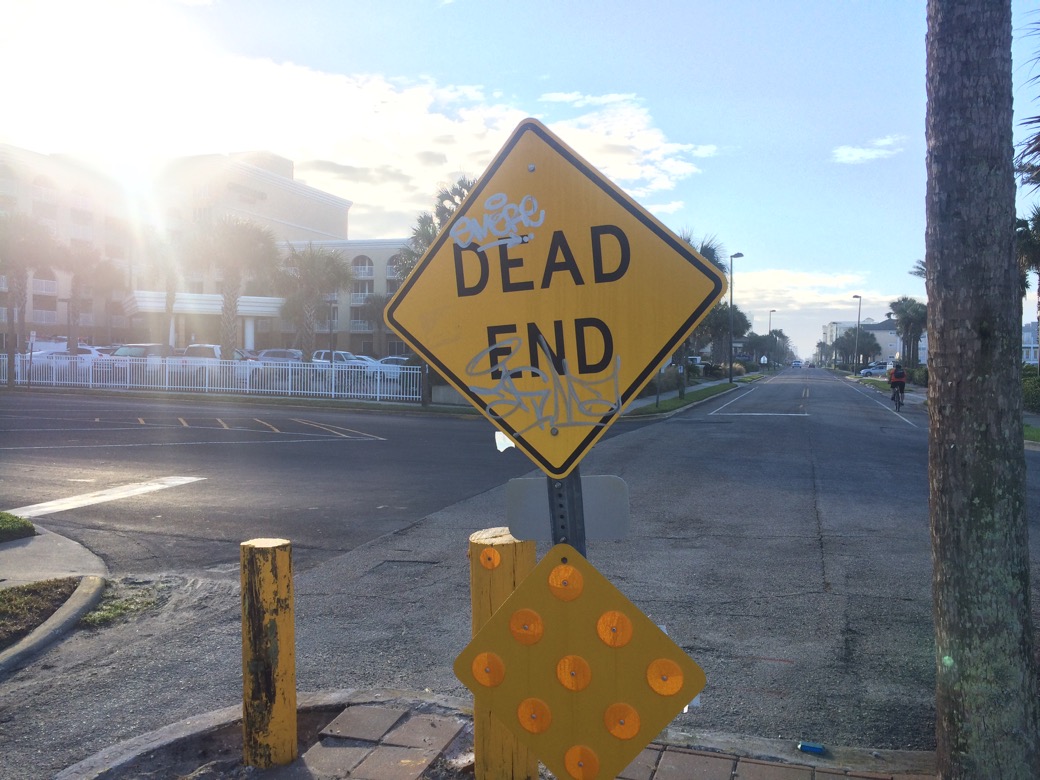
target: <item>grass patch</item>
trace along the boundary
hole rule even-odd
[[[107,582],[98,606],[80,619],[80,624],[92,628],[104,627],[129,616],[150,609],[158,603],[157,595],[153,588]]]
[[[1028,425],[1024,425],[1024,437],[1026,441],[1040,442],[1040,427]]]
[[[724,383],[697,389],[687,389],[684,398],[674,398],[662,399],[659,404],[652,403],[629,410],[625,416],[634,416],[658,414],[673,411],[690,405],[727,391],[731,389],[731,385]]]
[[[35,535],[35,528],[31,522],[22,518],[6,512],[0,512],[0,543],[33,536]]]
[[[79,583],[79,578],[71,577],[44,581],[0,590],[0,649],[5,649],[19,641],[48,619],[72,595]]]

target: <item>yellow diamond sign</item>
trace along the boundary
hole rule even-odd
[[[552,549],[491,618],[454,662],[455,675],[558,777],[579,780],[616,777],[704,687],[706,680],[702,669],[573,548],[562,543]]]
[[[531,119],[522,122],[389,304],[385,319],[391,328],[552,477],[567,475],[726,291],[724,275],[602,175],[539,122]]]

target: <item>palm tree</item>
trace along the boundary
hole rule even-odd
[[[170,347],[175,347],[176,333],[174,311],[177,294],[182,285],[183,271],[187,264],[192,263],[192,238],[181,236],[166,240],[153,228],[149,227],[142,238],[145,268],[154,281],[165,292],[164,309],[166,320],[167,342]]]
[[[712,309],[695,329],[691,336],[694,348],[699,351],[711,346],[712,361],[716,363],[722,363],[730,359],[726,354],[730,329],[730,310],[728,302],[720,301]],[[751,327],[747,316],[734,305],[733,312],[733,334],[735,338],[743,337]]]
[[[925,330],[927,323],[927,307],[922,303],[911,297],[903,296],[890,303],[890,309],[895,318],[896,333],[901,338],[901,354],[903,362],[910,368],[919,364],[919,347],[921,337]]]
[[[1013,150],[1012,10],[1010,0],[929,0],[927,9],[926,244],[930,383],[928,387],[930,524],[932,546],[936,673],[936,764],[939,777],[1035,778],[1040,761],[1040,691],[1030,599],[1031,592],[1022,414],[1020,270],[1015,255],[1015,188]]]
[[[74,350],[79,342],[79,320],[86,289],[92,285],[96,272],[102,262],[100,253],[92,247],[78,247],[70,249],[65,267],[71,274],[71,289],[68,303],[69,311],[68,315],[69,329],[67,345],[68,350]]]
[[[432,245],[441,231],[447,224],[475,185],[475,180],[462,175],[454,184],[440,188],[435,197],[435,204],[433,212],[421,212],[413,228],[409,243],[399,254],[398,268],[401,278],[406,277]]]
[[[31,272],[50,268],[60,263],[61,248],[48,231],[40,222],[21,214],[2,214],[0,218],[0,272],[6,277],[8,289],[7,300],[8,333],[7,344],[8,366],[14,366],[14,356],[25,342],[26,329],[25,310],[27,298],[29,276]],[[8,370],[8,386],[14,385],[15,371]]]
[[[230,356],[238,345],[238,303],[246,279],[255,276],[274,276],[278,266],[278,252],[273,234],[267,229],[251,221],[228,215],[217,222],[201,226],[190,241],[190,260],[195,266],[216,268],[221,278],[222,309],[221,318],[221,353]]]
[[[306,360],[310,360],[315,347],[317,311],[330,294],[335,296],[340,290],[351,287],[354,278],[351,266],[340,251],[322,247],[315,247],[309,243],[303,250],[289,245],[288,253],[281,264],[277,285],[285,296],[287,302],[283,305],[282,316],[296,323],[299,344]],[[330,334],[332,326],[332,318],[330,317]]]
[[[1019,266],[1025,279],[1029,271],[1037,274],[1037,319],[1038,339],[1040,339],[1040,206],[1034,205],[1028,219],[1016,219],[1016,253]]]

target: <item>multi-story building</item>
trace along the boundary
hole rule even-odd
[[[46,228],[58,243],[70,249],[69,260],[75,259],[77,252],[92,253],[96,259],[106,261],[123,277],[108,289],[102,289],[88,281],[79,290],[77,324],[97,334],[111,333],[118,338],[126,338],[130,333],[129,321],[119,311],[118,304],[129,284],[130,270],[138,257],[132,209],[118,184],[108,177],[65,157],[39,154],[0,143],[0,214],[25,214]],[[61,264],[56,268],[43,264],[30,272],[24,314],[25,328],[43,338],[68,334],[71,316],[78,306],[72,304],[72,276],[67,265]],[[9,323],[15,315],[15,307],[9,299],[9,279],[0,275],[0,322],[4,351],[7,346]]]
[[[901,360],[907,358],[902,353],[902,341],[896,331],[894,318],[878,322],[868,318],[859,323],[862,331],[873,333],[881,351],[877,358],[891,360]],[[846,332],[855,330],[857,323],[853,321],[847,322],[831,322],[823,327],[823,341],[828,344],[833,344],[835,340]],[[928,346],[927,332],[923,332],[919,342],[919,350],[918,357],[921,364],[927,364]]]
[[[119,270],[119,283],[101,297],[87,285],[73,302],[72,267],[34,269],[30,281],[31,299],[26,308],[26,326],[41,338],[74,334],[91,343],[172,340],[178,347],[194,341],[219,341],[221,278],[213,269],[185,269],[174,303],[172,323],[166,312],[165,286],[151,261],[148,233],[168,240],[189,229],[193,224],[230,215],[267,227],[281,246],[314,244],[339,250],[354,269],[354,287],[329,296],[330,310],[317,329],[344,350],[383,354],[403,351],[403,344],[391,338],[369,304],[397,290],[395,255],[406,243],[405,239],[348,241],[349,201],[295,180],[293,161],[265,152],[195,156],[174,160],[155,180],[148,211],[138,208],[114,181],[61,156],[43,155],[0,144],[0,213],[25,213],[40,221],[61,245],[92,251]],[[243,347],[293,346],[297,333],[280,318],[282,299],[270,294],[242,295],[238,310]],[[134,215],[148,212],[151,225],[143,225]],[[0,276],[0,292],[6,292],[6,280]],[[0,312],[6,323],[8,306]]]

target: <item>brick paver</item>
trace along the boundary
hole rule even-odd
[[[369,754],[367,758],[350,773],[351,780],[418,780],[438,755],[437,751],[421,748],[388,746],[381,745]]]
[[[618,775],[618,780],[651,780],[663,750],[660,745],[651,744],[642,750],[633,762]]]
[[[371,753],[374,744],[362,747],[346,744],[340,740],[329,739],[310,747],[302,757],[291,765],[272,773],[270,769],[265,775],[265,779],[270,775],[273,780],[311,780],[315,778],[332,778],[345,777]]]
[[[400,723],[383,737],[383,743],[396,746],[428,748],[439,752],[446,748],[462,729],[462,724],[456,719],[431,715],[415,715]]]
[[[372,742],[378,742],[404,716],[409,713],[409,709],[378,706],[357,705],[348,707],[321,731],[322,736],[357,739]]]
[[[667,748],[663,752],[653,780],[730,780],[736,763],[734,757],[718,755],[680,749]]]

